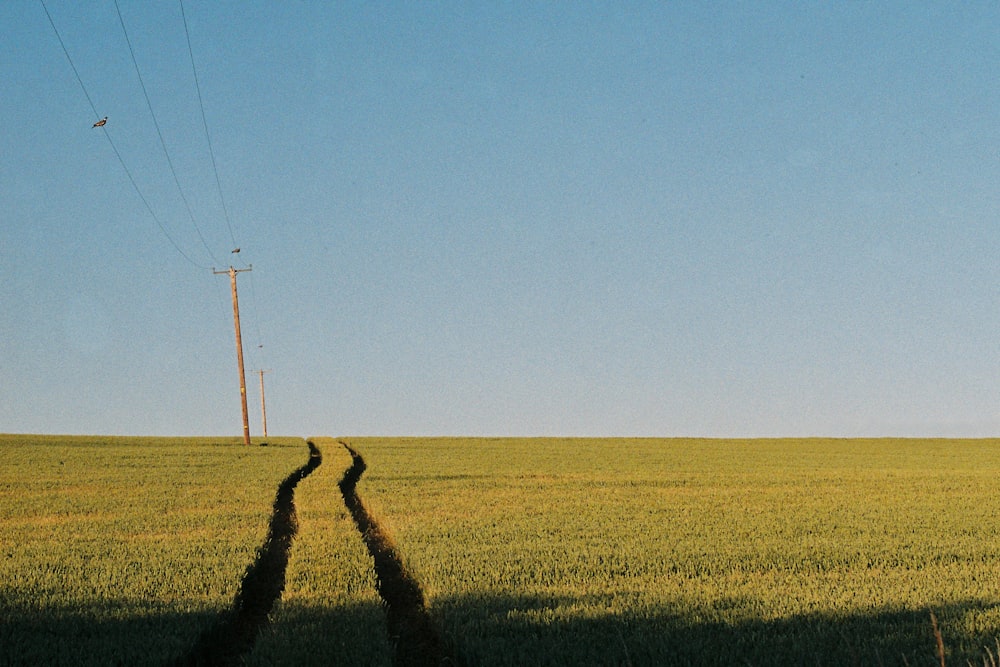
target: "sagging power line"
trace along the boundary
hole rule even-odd
[[[196,221],[187,198],[184,193],[157,119],[138,65],[129,35],[117,0],[114,0],[116,11],[138,80],[163,151],[176,188],[198,237],[213,262],[219,263],[204,237]]]
[[[233,245],[238,246],[222,189],[216,161],[207,122],[201,90],[192,48],[186,15],[184,9],[183,0],[179,0],[183,25],[197,94],[204,129],[218,192],[229,234]]]
[[[173,247],[182,257],[195,267],[202,269],[209,268],[198,263],[185,253],[167,230],[165,226],[154,211],[148,200],[139,187],[131,171],[124,160],[107,129],[107,115],[93,125],[101,129],[132,186],[152,218]],[[47,7],[44,0],[39,0],[41,5],[62,49],[95,117],[99,117],[96,107],[82,79]]]

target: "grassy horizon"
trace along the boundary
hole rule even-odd
[[[429,612],[460,659],[469,665],[562,664],[877,664],[940,665],[930,614],[939,622],[948,664],[979,664],[1000,636],[1000,498],[992,491],[1000,474],[1000,440],[927,438],[357,438],[346,439],[368,462],[357,490],[424,591]],[[306,461],[304,439],[268,437],[269,447],[245,447],[240,437],[29,436],[0,433],[0,660],[3,664],[162,662],[182,653],[230,604],[241,576],[261,545],[278,482]],[[247,664],[302,664],[310,661],[388,664],[390,654],[370,564],[336,487],[351,458],[334,439],[321,438],[324,463],[296,489],[299,532],[291,549],[285,593]]]

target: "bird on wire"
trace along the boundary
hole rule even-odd
[[[93,127],[95,128],[104,126],[107,122],[108,118],[106,115],[105,117],[95,123],[94,123]]]

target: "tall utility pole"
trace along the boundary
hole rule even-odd
[[[267,425],[264,386],[264,374],[272,371],[268,370],[256,370],[260,377],[260,386],[261,408],[262,417],[263,437],[267,438]]]
[[[242,411],[244,445],[250,445],[250,438],[245,377],[238,302],[236,276],[238,272],[252,271],[252,265],[247,268],[236,270],[231,265],[227,271],[213,271],[215,275],[226,274],[230,275],[234,318],[236,344]]]

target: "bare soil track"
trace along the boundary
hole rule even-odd
[[[394,645],[394,664],[400,667],[417,667],[459,664],[440,637],[425,608],[424,597],[418,583],[405,569],[391,541],[365,507],[356,491],[356,485],[366,468],[363,458],[345,442],[339,441],[352,455],[353,465],[345,473],[339,485],[346,505],[373,559],[377,579],[376,586],[384,602],[390,638]]]
[[[174,662],[177,666],[224,665],[239,665],[241,658],[251,650],[261,629],[267,624],[270,611],[284,589],[286,571],[292,542],[297,531],[297,521],[294,503],[294,490],[298,483],[322,463],[321,451],[309,441],[310,456],[307,463],[294,471],[279,486],[274,504],[268,535],[255,560],[247,569],[231,608],[219,618],[216,624],[204,633],[188,653]]]

